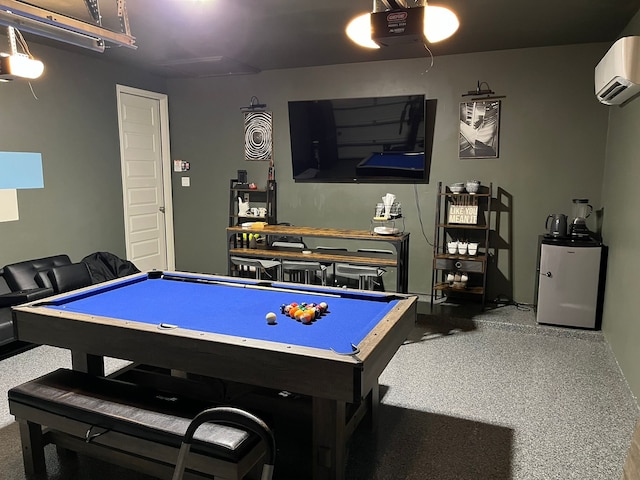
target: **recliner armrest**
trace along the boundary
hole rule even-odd
[[[5,307],[13,306],[32,301],[47,297],[54,294],[53,288],[35,288],[37,289],[23,290],[0,295],[0,308]]]

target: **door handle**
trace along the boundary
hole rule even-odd
[[[543,273],[541,273],[539,274],[550,278],[552,277],[552,273],[548,271],[549,272]]]
[[[159,209],[160,212],[165,213],[165,208],[164,206],[160,206]]]

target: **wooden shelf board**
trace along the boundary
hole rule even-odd
[[[440,291],[449,291],[458,293],[462,293],[475,294],[480,295],[484,293],[484,288],[480,286],[478,287],[470,287],[463,289],[457,288],[453,288],[447,283],[437,283],[433,288],[433,290]]]
[[[452,224],[446,223],[444,224],[438,224],[437,226],[441,228],[458,229],[469,229],[482,230],[486,230],[489,228],[487,225],[483,225],[461,224]]]
[[[486,262],[487,258],[486,255],[469,255],[449,254],[439,253],[434,255],[434,258],[439,259],[459,260],[468,261],[479,261]]]

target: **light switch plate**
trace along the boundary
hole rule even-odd
[[[189,187],[190,185],[190,177],[186,176],[181,178],[183,188],[184,187]]]

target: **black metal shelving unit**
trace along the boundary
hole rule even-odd
[[[265,188],[250,189],[244,184],[240,184],[237,179],[230,179],[229,216],[229,227],[247,222],[256,221],[266,222],[269,224],[273,224],[277,223],[277,203],[276,201],[277,187],[275,180],[268,180]],[[239,215],[238,206],[238,196],[244,201],[248,201],[251,207],[261,207],[266,208],[266,216],[244,215]]]
[[[487,269],[491,247],[490,243],[492,184],[480,187],[477,193],[455,193],[439,181],[436,206],[432,278],[431,309],[435,302],[443,298],[459,301],[479,299],[483,309],[486,301]],[[450,206],[477,206],[476,223],[459,223],[451,216]],[[457,240],[478,243],[477,253],[473,255],[448,252],[448,242]],[[469,278],[463,287],[460,282],[447,281],[448,274],[460,275],[464,274]]]

